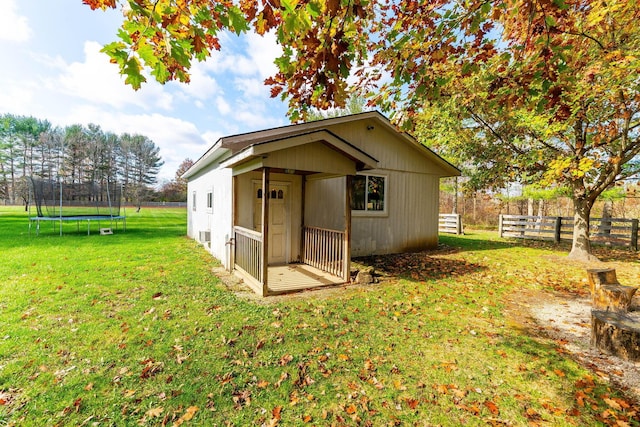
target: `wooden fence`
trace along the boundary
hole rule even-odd
[[[344,277],[344,265],[345,259],[344,255],[345,245],[345,232],[315,227],[303,226],[303,247],[302,262],[326,272],[340,277]]]
[[[438,224],[439,228],[439,232],[444,233],[448,233],[460,235],[463,234],[463,230],[462,219],[460,214],[439,214],[439,222]]]
[[[510,215],[499,215],[499,231],[500,237],[507,237],[528,239],[549,240],[557,242],[564,240],[571,240],[573,236],[574,217],[557,217]],[[638,251],[638,219],[608,218],[590,218],[590,238],[593,243],[622,246],[628,246],[634,250]]]
[[[263,284],[263,279],[262,274],[263,270],[262,265],[262,234],[239,226],[234,226],[235,250],[235,265]]]

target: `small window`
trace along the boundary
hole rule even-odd
[[[257,197],[258,199],[262,199],[262,193],[263,195],[262,189],[258,189],[257,192]]]
[[[352,196],[351,207],[353,211],[374,212],[384,212],[386,209],[386,193],[387,177],[383,176],[369,175],[355,175],[352,181]]]
[[[213,190],[211,190],[211,191],[207,193],[207,209],[212,211],[213,209]]]
[[[278,190],[277,194],[277,198],[279,199],[283,199],[284,194],[283,190]]]
[[[194,191],[192,194],[192,210],[195,211],[196,211],[196,200],[197,200],[196,196],[196,192]]]

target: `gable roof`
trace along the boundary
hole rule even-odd
[[[221,138],[211,147],[183,174],[183,178],[188,179],[212,163],[229,160],[249,148],[248,152],[256,152],[264,150],[256,146],[284,140],[291,140],[299,136],[316,134],[316,132],[323,131],[334,137],[333,141],[340,141],[333,148],[358,162],[363,163],[367,168],[376,167],[370,163],[375,160],[369,155],[348,142],[332,133],[328,129],[333,126],[340,124],[371,120],[397,135],[400,139],[414,147],[426,158],[434,162],[444,170],[448,176],[459,176],[461,171],[427,147],[421,144],[411,135],[400,131],[384,115],[377,111],[370,111],[351,115],[335,117],[317,121],[295,124],[234,135]],[[352,147],[346,153],[343,147]],[[266,144],[276,148],[278,144]]]

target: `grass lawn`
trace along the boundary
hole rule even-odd
[[[108,236],[86,235],[86,227],[68,224],[62,237],[45,225],[40,236],[29,235],[25,213],[20,208],[0,208],[0,425],[33,426],[187,426],[310,425],[362,426],[499,425],[530,426],[640,425],[637,405],[598,376],[577,364],[551,340],[529,336],[504,313],[507,300],[522,289],[587,292],[585,266],[564,261],[567,246],[505,241],[486,231],[461,237],[441,236],[446,249],[414,256],[374,257],[360,261],[374,264],[389,277],[378,285],[311,292],[261,301],[234,296],[210,271],[217,264],[202,247],[185,237],[186,211],[175,209],[144,209],[139,213],[128,212],[127,231]],[[624,250],[599,254],[616,267],[623,284],[638,278],[637,256]]]

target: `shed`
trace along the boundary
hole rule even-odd
[[[459,170],[407,134],[399,131],[385,116],[376,111],[269,129],[221,138],[182,175],[188,182],[188,235],[204,244],[228,269],[240,275],[250,287],[263,296],[330,284],[347,283],[350,278],[350,257],[417,251],[435,247],[438,241],[439,178],[460,175]]]

